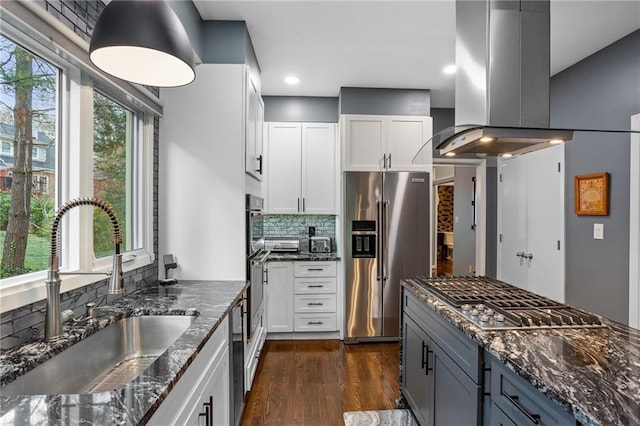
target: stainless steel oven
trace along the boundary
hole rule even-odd
[[[256,329],[261,325],[262,319],[264,292],[264,265],[269,252],[264,249],[264,238],[262,210],[264,203],[262,198],[247,194],[246,199],[247,270],[247,277],[250,283],[248,293],[247,302],[248,308],[246,336],[248,342],[255,334]]]

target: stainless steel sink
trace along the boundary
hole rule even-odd
[[[79,342],[0,389],[1,395],[36,395],[81,394],[93,393],[111,390],[130,382],[138,376],[178,339],[189,326],[195,317],[191,316],[142,316],[122,319]]]

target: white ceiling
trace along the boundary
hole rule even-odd
[[[432,107],[454,107],[454,76],[442,74],[442,67],[455,62],[455,0],[371,1],[360,0],[338,1],[242,1],[192,0],[204,20],[245,20],[262,72],[262,95],[337,96],[341,86],[431,89]],[[551,76],[635,30],[640,28],[640,0],[551,0]],[[301,80],[297,86],[289,86],[282,81],[287,74],[296,74]]]

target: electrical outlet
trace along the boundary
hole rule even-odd
[[[593,233],[593,238],[596,239],[603,240],[604,238],[604,226],[605,225],[596,223],[594,224]]]
[[[316,232],[316,230],[315,226],[309,226],[308,229],[309,237],[311,237],[315,236]]]
[[[475,271],[474,265],[470,264],[469,266],[468,264],[468,273],[474,273]]]

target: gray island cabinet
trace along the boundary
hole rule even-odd
[[[421,426],[512,425],[575,425],[579,423],[571,414],[541,393],[488,352],[477,342],[442,317],[435,309],[403,286],[401,393]]]

